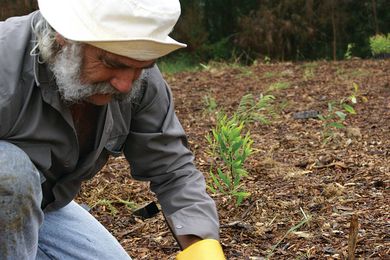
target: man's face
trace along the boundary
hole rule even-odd
[[[114,98],[120,100],[131,100],[139,94],[143,69],[152,67],[156,61],[140,61],[113,54],[89,45],[82,45],[75,43],[67,43],[63,45],[61,50],[57,55],[51,67],[56,79],[60,94],[65,101],[71,103],[78,103],[84,101],[97,105],[104,105],[110,102]]]

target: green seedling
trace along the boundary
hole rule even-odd
[[[123,200],[119,198],[118,198],[115,200],[101,199],[94,203],[91,207],[91,209],[96,207],[97,206],[102,206],[107,207],[107,208],[110,212],[110,214],[114,216],[118,213],[118,209],[113,205],[116,204],[123,204],[128,208],[131,210],[133,210],[137,208],[138,207],[136,203],[125,200]]]
[[[271,71],[267,72],[265,72],[263,76],[265,78],[274,78],[279,76],[279,73]]]
[[[344,59],[348,60],[352,59],[353,55],[352,57],[352,50],[355,46],[355,44],[354,43],[350,43],[347,45],[347,49],[344,55]]]
[[[103,200],[99,200],[92,205],[91,208],[91,209],[96,207],[97,206],[102,206],[107,207],[110,212],[111,215],[115,216],[118,212],[117,208],[113,205],[114,201],[105,199],[101,199]]]
[[[315,68],[311,67],[306,67],[304,71],[304,80],[309,80],[314,78],[315,74],[314,75]]]
[[[288,82],[277,82],[272,84],[271,84],[269,88],[268,87],[268,92],[276,91],[279,90],[283,90],[289,88],[291,84]]]
[[[265,56],[264,59],[264,64],[270,64],[271,62],[271,58],[269,56]]]
[[[318,117],[323,123],[323,130],[322,135],[323,133],[324,142],[326,143],[332,140],[336,133],[341,129],[345,128],[344,124],[346,119],[349,115],[355,115],[356,113],[354,107],[358,101],[358,96],[360,96],[358,83],[353,83],[353,92],[346,98],[342,98],[341,100],[337,101],[328,102],[328,108],[326,113],[318,115]],[[365,103],[366,98],[362,96],[362,99]]]
[[[250,196],[250,193],[245,191],[242,187],[242,179],[248,175],[248,173],[244,166],[246,160],[252,153],[252,146],[253,142],[248,131],[245,135],[242,132],[245,123],[238,121],[236,117],[228,119],[227,115],[222,114],[218,117],[216,127],[212,129],[212,133],[205,137],[206,138],[210,146],[208,153],[214,158],[214,163],[211,164],[209,173],[213,183],[207,187],[214,193],[220,192],[225,195],[233,195],[236,199],[236,205],[239,206],[246,197]]]
[[[271,95],[260,95],[257,101],[252,94],[247,94],[242,97],[236,112],[235,115],[239,121],[245,124],[255,122],[259,122],[265,124],[270,124],[270,118],[276,115],[272,103],[275,97]]]
[[[203,97],[203,103],[205,107],[205,111],[209,112],[210,113],[215,112],[215,111],[217,108],[217,103],[215,98],[210,95],[207,95]]]

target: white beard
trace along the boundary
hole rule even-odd
[[[105,82],[93,84],[82,84],[80,81],[80,77],[82,61],[82,45],[77,43],[68,43],[59,51],[50,67],[54,74],[60,95],[64,101],[70,104],[79,103],[86,100],[89,97],[96,94],[112,94],[114,99],[125,102],[132,102],[139,99],[141,94],[142,84],[146,73],[143,71],[140,77],[132,83],[131,91],[127,93],[121,93],[111,86],[109,83]]]

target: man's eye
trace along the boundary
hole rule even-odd
[[[114,69],[114,65],[113,67],[112,64],[107,63],[105,60],[101,60],[101,61],[105,67],[110,69]]]

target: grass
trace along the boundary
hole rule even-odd
[[[360,69],[360,68],[356,70],[355,68],[354,70],[350,69],[338,68],[336,71],[336,75],[344,80],[349,79],[361,78],[369,76],[370,73],[366,70],[364,69]]]
[[[216,99],[209,93],[210,94],[205,95],[202,100],[204,107],[205,112],[212,113],[216,111],[218,106]]]
[[[303,76],[304,80],[309,80],[314,78],[315,76],[315,68],[311,67],[306,67],[304,71],[304,75]]]
[[[292,233],[296,233],[300,228],[306,224],[311,221],[311,216],[306,214],[303,210],[304,209],[300,208],[301,212],[303,215],[303,219],[296,225],[290,228],[284,235],[270,250],[266,258],[267,259],[268,259],[273,255],[275,250],[280,244],[288,235]]]
[[[100,199],[98,200],[93,204],[89,207],[92,209],[98,206],[103,206],[104,208],[109,210],[110,214],[110,215],[114,216],[118,213],[118,209],[117,208],[114,204],[122,204],[126,206],[130,211],[134,210],[138,207],[137,204],[131,201],[121,199],[117,197],[116,200]]]
[[[267,72],[265,72],[263,76],[265,78],[273,78],[281,76],[279,74],[279,73],[271,71]]]
[[[100,199],[102,200],[99,200],[92,205],[91,204],[91,209],[96,207],[99,206],[103,206],[109,210],[111,215],[115,216],[118,212],[117,208],[113,205],[114,201],[105,199]]]
[[[283,90],[289,88],[291,84],[289,82],[279,81],[280,82],[276,82],[270,85],[268,89],[269,92],[280,90]]]
[[[318,67],[320,65],[316,62],[307,62],[303,64],[303,67],[306,68],[310,68],[314,69]]]
[[[162,73],[169,75],[172,75],[176,73],[183,72],[195,72],[201,70],[201,66],[198,64],[200,64],[198,60],[194,55],[183,53],[183,54],[172,56],[168,56],[161,59],[157,62],[158,65]]]
[[[157,63],[162,73],[168,75],[172,75],[176,73],[183,72],[194,72],[202,70],[215,70],[231,68],[239,70],[240,74],[237,76],[242,77],[255,77],[252,70],[251,71],[251,66],[241,64],[237,61],[233,60],[229,61],[213,61],[213,60],[203,63],[196,55],[189,53],[182,53],[176,54],[177,53],[161,58]]]

